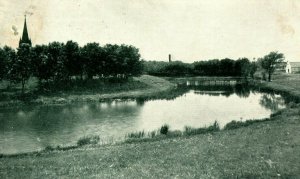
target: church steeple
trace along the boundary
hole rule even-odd
[[[26,14],[25,16],[25,20],[24,24],[23,33],[21,38],[19,42],[19,46],[22,44],[29,44],[31,47],[32,44],[28,34],[27,26],[26,19]]]

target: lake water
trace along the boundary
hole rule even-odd
[[[28,152],[42,149],[48,146],[60,146],[74,145],[80,137],[90,135],[99,135],[101,139],[106,141],[123,139],[126,134],[135,131],[150,131],[158,129],[164,124],[168,124],[171,130],[183,130],[184,126],[199,127],[203,127],[211,124],[215,121],[218,121],[221,127],[233,120],[261,119],[269,117],[272,112],[285,107],[285,101],[280,95],[264,93],[250,90],[246,88],[230,87],[222,87],[195,87],[183,90],[178,96],[171,100],[163,99],[147,101],[136,100],[126,101],[117,101],[93,104],[82,104],[51,106],[44,106],[26,107],[10,109],[0,109],[0,153],[9,154],[13,153]]]

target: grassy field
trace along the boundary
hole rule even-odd
[[[0,158],[0,178],[118,178],[300,178],[300,104],[295,104],[273,116],[271,120],[251,124],[249,126],[231,130],[224,130],[212,133],[199,135],[178,137],[149,142],[127,143],[117,145],[97,146],[87,146],[73,150],[45,152],[34,155],[7,157]],[[300,76],[288,75],[286,76],[276,76],[272,83],[261,83],[262,86],[293,93],[293,95],[297,95],[300,90]]]

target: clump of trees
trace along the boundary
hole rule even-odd
[[[282,63],[284,60],[284,56],[282,53],[274,52],[270,52],[270,53],[261,58],[256,61],[251,61],[247,58],[240,58],[236,60],[231,59],[227,58],[219,60],[220,59],[215,59],[204,61],[197,61],[191,64],[178,61],[173,62],[151,61],[144,62],[144,72],[151,75],[162,76],[232,76],[248,78],[249,77],[254,78],[254,74],[259,70],[259,71],[263,72],[263,79],[270,81],[273,73],[281,66],[282,69]],[[266,73],[269,77],[264,77]]]
[[[81,47],[75,42],[69,40],[66,44],[58,42],[53,42],[46,45],[37,45],[31,48],[28,44],[23,44],[16,50],[6,46],[0,49],[0,80],[7,80],[14,83],[21,83],[22,87],[22,92],[24,92],[24,86],[30,77],[35,77],[39,80],[39,84],[47,84],[61,82],[65,83],[70,82],[73,78],[85,80],[91,79],[95,76],[99,78],[116,78],[124,80],[128,79],[128,77],[140,75],[142,72],[142,61],[138,49],[133,46],[123,45],[113,45],[109,44],[101,46],[97,43],[89,43]]]
[[[255,62],[250,62],[249,59],[245,58],[240,58],[236,60],[235,60],[227,58],[221,60],[217,59],[216,59],[205,61],[194,62],[194,69],[193,71],[195,75],[212,76],[238,76],[247,78],[249,76],[253,77],[254,74],[256,70],[256,66]]]

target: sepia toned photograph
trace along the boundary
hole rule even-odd
[[[109,178],[232,179],[300,179],[300,0],[0,0],[0,179],[47,178]]]

